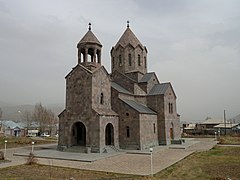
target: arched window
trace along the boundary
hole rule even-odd
[[[155,123],[153,123],[153,128],[155,134],[156,132],[156,127]]]
[[[139,53],[138,56],[138,66],[141,66],[141,61]]]
[[[129,64],[130,67],[132,63],[130,62],[132,61],[131,54],[128,54],[128,58]]]
[[[122,66],[122,58],[120,54],[119,57],[119,66]]]
[[[171,114],[171,103],[168,104],[169,108],[168,106],[169,111],[169,114]]]
[[[114,68],[114,57],[112,57],[112,68]]]
[[[129,126],[126,126],[126,135],[129,139],[130,135],[130,130]]]
[[[102,92],[101,95],[100,100],[100,104],[103,104],[104,102],[104,98],[103,100],[104,96]]]
[[[173,104],[171,102],[171,114],[173,114]]]
[[[145,68],[147,68],[147,62],[146,57],[145,55],[144,60]]]

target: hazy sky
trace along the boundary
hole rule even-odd
[[[181,116],[181,120],[202,120],[208,116],[215,117],[222,117],[225,108],[229,118],[240,113],[240,0],[234,0],[124,0],[94,0],[90,1],[76,0],[0,0],[0,101],[21,104],[34,104],[39,101],[45,104],[58,103],[65,104],[65,76],[77,62],[77,43],[87,31],[88,23],[91,22],[93,31],[103,45],[102,63],[110,73],[110,50],[116,43],[126,28],[126,21],[130,20],[130,27],[137,37],[148,50],[148,72],[155,71],[161,83],[171,81],[177,96],[178,112]]]

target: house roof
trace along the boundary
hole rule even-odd
[[[118,84],[114,82],[111,82],[111,87],[117,90],[118,92],[128,94],[133,94],[131,93],[127,90]]]
[[[130,44],[131,45],[135,48],[136,47],[139,45],[140,47],[144,48],[144,47],[135,35],[131,30],[128,26],[127,28],[123,34],[120,38],[116,45],[115,46],[116,49],[120,44],[123,48]]]
[[[24,127],[20,125],[22,124],[18,123],[17,123],[11,120],[3,120],[2,122],[3,126],[5,126],[7,128],[13,129],[18,128],[23,129]]]
[[[167,90],[171,85],[170,83],[162,83],[154,85],[152,89],[150,91],[148,95],[158,95],[163,94],[164,95],[165,94]]]
[[[122,101],[134,109],[140,113],[147,114],[152,114],[156,115],[157,113],[146,106],[140,103],[133,100],[121,99]]]
[[[149,73],[144,74],[144,76],[142,78],[139,82],[141,83],[148,82],[152,77],[153,76],[156,74],[153,72],[151,72]]]
[[[239,123],[226,123],[226,128],[231,128],[235,127],[239,125]],[[220,123],[222,124],[219,124],[213,127],[216,128],[225,128],[225,124],[224,123]]]
[[[224,123],[224,120],[222,119],[214,119],[210,118],[208,119],[207,119],[203,122],[200,124],[217,124],[215,125],[219,124]]]
[[[81,45],[82,44],[91,43],[100,45],[102,48],[102,45],[95,35],[93,33],[90,28],[88,31],[79,42],[77,46]]]
[[[190,129],[195,129],[196,125],[195,123],[191,124],[193,123],[189,124],[188,125],[188,126],[183,129],[185,129],[192,130]]]

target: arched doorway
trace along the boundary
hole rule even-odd
[[[110,123],[108,123],[105,129],[105,144],[108,145],[114,145],[114,129],[112,124]]]
[[[72,129],[72,145],[82,146],[86,146],[86,130],[85,125],[81,122],[77,122],[73,124]]]

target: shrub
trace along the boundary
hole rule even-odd
[[[4,154],[4,152],[0,151],[0,160],[4,160],[5,159]]]
[[[28,157],[27,160],[26,165],[30,165],[37,164],[37,160],[38,161],[34,154],[31,152],[30,152]]]

